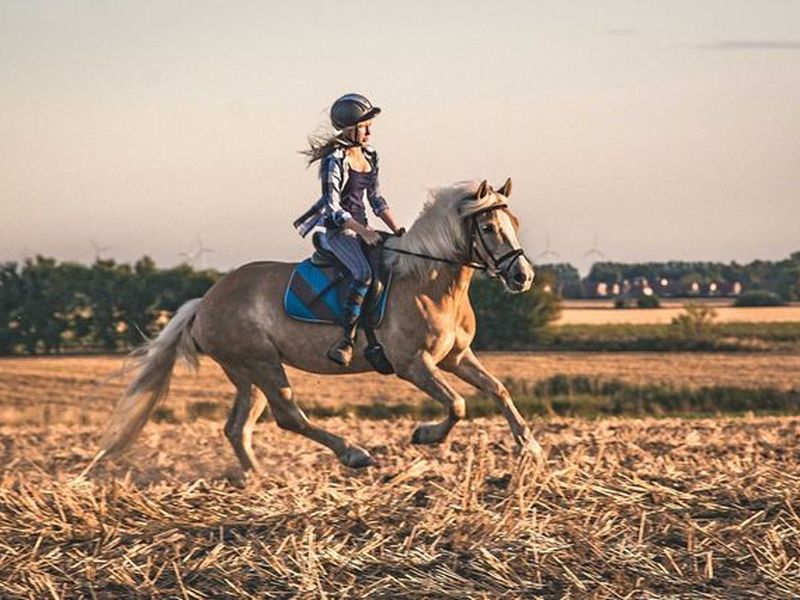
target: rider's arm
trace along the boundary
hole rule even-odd
[[[383,221],[391,230],[393,233],[397,233],[399,228],[395,221],[392,213],[388,206],[378,215]]]
[[[352,216],[341,207],[341,194],[343,178],[343,166],[341,158],[337,157],[335,152],[323,158],[320,167],[320,175],[322,190],[322,195],[327,206],[329,224],[334,227],[341,227],[348,221],[352,220]]]
[[[372,245],[379,242],[381,238],[379,234],[367,226],[363,225],[354,219],[351,218],[346,220],[342,226],[343,229],[349,229],[354,231],[369,244]]]
[[[367,197],[373,211],[376,216],[380,216],[384,211],[388,209],[388,204],[381,194],[379,180],[379,174],[378,155],[374,150],[370,149],[364,154],[369,162],[372,169],[372,176],[369,184],[367,187]]]
[[[378,156],[376,151],[372,150],[369,155],[370,160],[373,171],[373,176],[370,184],[367,189],[367,197],[370,204],[375,215],[379,217],[393,232],[397,232],[398,227],[389,208],[388,204],[381,194],[379,180]]]

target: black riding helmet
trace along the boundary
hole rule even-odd
[[[354,126],[361,122],[372,118],[380,113],[381,109],[372,105],[368,99],[360,94],[351,93],[342,96],[335,101],[332,106],[330,112],[331,121],[334,127],[339,130]]]

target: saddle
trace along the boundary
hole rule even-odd
[[[362,249],[370,267],[373,277],[361,311],[369,319],[369,323],[373,328],[377,328],[382,320],[386,299],[384,291],[388,292],[392,276],[391,270],[384,267],[382,259],[382,246],[391,234],[378,231],[382,239],[378,244],[371,246],[361,242]],[[324,233],[316,231],[311,238],[315,251],[309,260],[312,264],[321,269],[332,268],[343,281],[348,280],[349,272],[339,261],[328,245]]]
[[[288,316],[299,321],[324,324],[341,324],[344,316],[345,297],[351,275],[345,266],[341,264],[328,246],[323,233],[315,232],[312,238],[315,251],[312,256],[296,266],[288,282],[284,298],[284,309]],[[383,242],[391,235],[381,231],[382,242],[373,246],[361,244],[373,274],[372,282],[363,304],[359,325],[363,328],[368,340],[368,345],[365,355],[376,370],[382,373],[392,373],[393,369],[383,353],[383,349],[377,341],[373,330],[379,327],[383,320],[392,279],[392,271],[384,267],[381,259]]]

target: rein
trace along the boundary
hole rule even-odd
[[[505,262],[525,254],[522,248],[513,249],[498,258],[494,257],[489,250],[477,223],[477,217],[483,214],[506,208],[508,204],[500,203],[478,210],[470,215],[470,237],[472,242],[468,261],[459,261],[401,249],[382,246],[383,250],[453,265],[468,267],[476,270],[487,271],[494,276],[503,270],[497,268]],[[479,262],[481,258],[477,252],[477,240],[479,240],[484,250],[494,264],[490,266],[484,262]]]
[[[461,261],[438,257],[435,257],[431,255],[404,250],[397,248],[392,248],[384,246],[383,250],[416,257],[457,266],[463,266],[479,270],[488,270],[488,265],[483,264],[472,261]]]

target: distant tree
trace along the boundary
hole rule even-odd
[[[789,301],[796,298],[795,290],[800,280],[800,263],[793,260],[786,260],[777,264],[773,273],[771,273],[769,289],[785,301]]]
[[[656,294],[650,295],[643,295],[638,296],[636,301],[638,308],[643,308],[647,309],[654,308],[659,308],[661,305],[660,299]]]
[[[176,311],[183,303],[190,299],[203,296],[213,283],[218,280],[221,274],[213,270],[194,271],[191,266],[185,264],[169,269],[158,272],[158,287],[160,291],[160,308],[172,312]]]
[[[72,348],[81,348],[92,345],[90,322],[90,301],[86,291],[90,268],[81,264],[68,262],[59,264],[57,268],[61,280],[64,297],[63,312],[61,316],[63,327],[61,338],[62,343],[69,344]]]
[[[28,353],[32,354],[41,351],[49,353],[61,351],[62,335],[68,328],[72,297],[72,292],[64,270],[59,267],[54,259],[38,256],[34,259],[26,259],[20,272],[21,296],[21,305],[18,312],[17,321],[23,343]]]
[[[202,297],[211,286],[221,277],[220,273],[214,270],[195,271],[190,265],[182,264],[172,269],[158,270],[151,258],[145,256],[135,264],[119,304],[120,314],[127,326],[126,332],[128,344],[139,344],[143,335],[152,336],[157,330],[156,321],[161,311],[174,312],[185,302],[193,298]]]
[[[91,334],[95,342],[101,345],[103,349],[110,351],[116,351],[120,340],[123,336],[120,331],[120,323],[123,322],[119,305],[124,293],[124,289],[131,274],[131,268],[127,265],[117,265],[113,259],[98,259],[92,266],[89,273],[86,290],[91,302]]]
[[[709,339],[713,336],[713,326],[717,313],[713,308],[705,305],[689,303],[684,306],[684,313],[673,318],[671,322],[671,327],[684,339],[698,341]]]
[[[470,288],[470,298],[477,318],[477,330],[474,346],[479,349],[502,349],[521,348],[535,341],[543,328],[550,322],[558,317],[560,310],[560,301],[558,297],[544,288],[549,285],[551,289],[554,284],[551,274],[537,274],[533,289],[525,293],[513,294],[506,292],[500,283],[482,276],[476,276]]]
[[[603,283],[610,285],[617,282],[621,282],[625,277],[623,276],[624,268],[623,264],[604,261],[593,263],[586,280],[594,284]]]
[[[778,294],[765,290],[752,290],[743,293],[735,300],[734,305],[738,307],[755,307],[778,306],[787,304]]]
[[[664,263],[617,263],[604,261],[593,264],[589,274],[584,280],[588,288],[594,288],[599,282],[609,285],[627,280],[632,282],[641,276],[651,282],[665,278],[672,282],[680,281],[684,295],[701,295],[710,283],[733,285],[739,283],[747,290],[767,290],[778,294],[786,300],[800,297],[794,290],[800,276],[800,252],[795,252],[787,259],[775,262],[771,261],[757,260],[745,265],[733,263],[669,261]],[[704,289],[693,293],[691,285],[694,281]]]
[[[22,347],[29,353],[61,351],[65,344],[71,349],[100,348],[113,352],[141,342],[142,336],[157,333],[156,321],[162,312],[173,312],[188,299],[202,296],[221,274],[212,270],[196,272],[189,266],[183,265],[173,269],[159,270],[151,258],[144,256],[132,266],[99,259],[89,267],[74,263],[58,263],[55,259],[38,256],[24,262],[21,266],[15,263],[0,264],[0,354],[11,354]]]
[[[0,264],[0,354],[9,354],[14,352],[16,348],[22,341],[22,334],[19,321],[21,310],[23,305],[21,276],[18,271],[18,265],[12,262]]]
[[[536,265],[536,271],[537,277],[548,277],[548,280],[555,282],[553,290],[559,297],[566,298],[580,298],[584,297],[583,285],[578,270],[572,265],[568,263],[554,263],[548,264]]]
[[[158,271],[154,262],[149,256],[144,256],[136,262],[130,271],[126,271],[125,276],[121,279],[116,302],[117,313],[121,322],[126,324],[122,337],[127,346],[136,345],[142,342],[144,338],[152,335],[156,328],[155,321],[159,313],[160,303],[163,293],[160,287]]]

